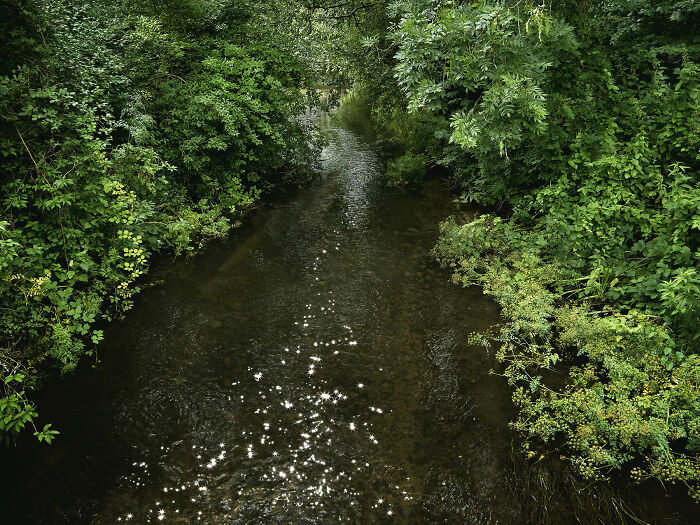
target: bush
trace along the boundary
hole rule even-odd
[[[392,187],[402,187],[408,185],[420,184],[424,179],[427,173],[428,159],[425,155],[410,153],[406,153],[398,158],[389,162],[386,174],[387,180],[387,184]]]
[[[671,332],[659,317],[637,310],[621,310],[614,305],[601,305],[598,299],[616,283],[601,286],[600,275],[571,278],[581,275],[559,263],[543,259],[531,232],[519,230],[511,223],[486,215],[460,227],[452,219],[441,226],[441,239],[433,252],[443,264],[453,269],[454,280],[464,285],[479,285],[501,305],[504,322],[499,331],[488,339],[474,334],[474,340],[497,345],[496,358],[505,365],[503,374],[515,389],[513,399],[519,409],[518,418],[511,424],[525,436],[524,449],[531,457],[539,443],[564,443],[567,457],[586,478],[603,479],[614,469],[626,467],[635,482],[649,478],[686,484],[693,497],[700,498],[700,358],[681,333]],[[563,370],[568,377],[563,387],[546,384],[547,371]]]
[[[63,373],[72,372],[83,357],[92,355],[103,334],[93,326],[101,319],[109,320],[130,308],[154,253],[166,250],[188,254],[208,240],[226,235],[264,190],[285,179],[284,173],[307,174],[314,150],[309,128],[294,118],[306,108],[303,90],[308,80],[308,66],[293,48],[297,44],[275,28],[274,10],[266,4],[244,5],[226,1],[168,8],[151,5],[53,0],[46,2],[3,3],[0,9],[0,45],[10,51],[0,67],[0,206],[0,386],[0,437],[8,441],[38,417],[28,393],[39,384],[38,376],[56,366]],[[50,426],[34,435],[49,442],[53,435]],[[256,23],[255,13],[264,14],[265,24]]]

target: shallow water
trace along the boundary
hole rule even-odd
[[[553,464],[536,471],[514,460],[517,443],[506,424],[513,414],[507,386],[500,377],[488,374],[494,362],[483,350],[466,346],[466,334],[497,323],[498,309],[476,289],[461,289],[448,283],[448,273],[439,269],[427,254],[436,240],[439,221],[456,211],[448,191],[434,180],[415,193],[396,193],[383,188],[381,152],[357,132],[326,122],[331,138],[319,166],[319,180],[293,197],[276,201],[255,214],[228,242],[214,245],[195,259],[166,264],[160,271],[166,282],[143,293],[125,319],[109,326],[100,349],[101,364],[45,390],[41,415],[63,432],[51,448],[24,441],[3,458],[4,472],[16,471],[12,485],[3,488],[3,505],[15,523],[324,523],[347,521],[354,523],[533,523],[546,518],[556,523],[605,523],[560,486],[559,469]],[[650,522],[689,523],[676,503],[651,486],[626,505]],[[531,493],[535,476],[539,493]]]

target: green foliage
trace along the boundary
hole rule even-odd
[[[407,153],[389,162],[386,175],[388,185],[394,187],[401,187],[410,184],[419,184],[424,179],[427,172],[427,168],[428,160],[426,156],[419,154]]]
[[[154,252],[190,253],[211,238],[224,236],[254,202],[273,184],[306,180],[315,149],[311,129],[296,117],[305,111],[305,90],[310,80],[310,66],[295,39],[294,30],[271,4],[208,1],[144,5],[127,2],[92,2],[53,0],[46,2],[3,3],[0,9],[0,43],[7,52],[0,68],[0,362],[5,389],[0,400],[0,434],[7,441],[38,416],[28,392],[38,385],[37,376],[56,366],[64,373],[73,371],[83,356],[92,354],[104,335],[93,327],[101,318],[108,320],[130,308]],[[47,425],[33,435],[48,443],[58,434]]]
[[[697,497],[700,477],[696,422],[700,416],[698,349],[700,289],[697,274],[700,250],[698,165],[693,153],[681,145],[695,142],[695,134],[685,130],[684,139],[671,138],[677,128],[696,131],[697,106],[688,111],[678,109],[698,97],[694,63],[688,63],[678,74],[676,86],[661,85],[666,104],[644,104],[638,94],[625,93],[654,125],[630,135],[626,126],[610,124],[595,137],[580,132],[571,144],[567,167],[556,180],[518,200],[511,221],[485,215],[464,227],[448,221],[435,253],[445,263],[454,267],[456,279],[465,284],[480,284],[503,308],[504,325],[496,338],[498,360],[505,364],[504,374],[515,388],[514,400],[521,411],[513,426],[524,434],[527,453],[539,442],[564,442],[572,462],[586,477],[603,478],[613,469],[627,467],[635,481],[650,478],[687,484],[692,496]],[[563,386],[548,385],[544,378],[563,360],[569,373]],[[692,168],[673,161],[687,161]]]
[[[602,294],[616,285],[599,273],[572,280],[573,272],[558,262],[547,262],[534,242],[537,234],[495,217],[484,215],[462,227],[452,219],[442,225],[441,238],[433,253],[446,265],[454,270],[454,281],[466,285],[478,284],[502,306],[503,326],[490,338],[497,345],[496,358],[505,366],[503,374],[514,388],[513,400],[519,409],[518,418],[511,424],[525,436],[524,451],[534,457],[537,443],[564,443],[570,460],[586,478],[603,479],[613,470],[627,466],[634,481],[653,478],[666,482],[682,482],[695,497],[700,486],[700,436],[697,423],[700,419],[700,360],[691,347],[683,345],[659,318],[638,310],[620,311],[618,307],[597,305]],[[552,378],[563,371],[567,376],[566,380]],[[577,283],[585,283],[583,292]]]
[[[571,26],[551,15],[544,6],[513,6],[500,2],[481,2],[456,5],[452,2],[403,2],[403,15],[394,34],[397,47],[395,74],[406,95],[409,109],[424,109],[447,116],[451,124],[450,142],[460,147],[446,154],[442,162],[458,170],[465,157],[476,160],[480,181],[468,180],[464,182],[471,193],[484,203],[492,203],[509,195],[523,183],[524,176],[511,168],[530,148],[533,141],[543,142],[549,129],[550,110],[546,93],[555,71],[578,54],[578,45]]]
[[[20,433],[27,423],[32,424],[33,420],[37,415],[35,408],[27,399],[24,390],[17,390],[23,386],[25,375],[21,373],[11,373],[4,376],[3,383],[4,396],[0,400],[0,430],[3,436],[3,441],[7,444],[11,438]]]
[[[465,225],[446,221],[434,255],[453,270],[456,283],[480,286],[502,306],[504,323],[492,339],[520,410],[514,425],[524,435],[526,452],[545,443],[563,447],[571,461],[586,477],[604,477],[614,469],[626,468],[636,481],[648,478],[687,484],[693,497],[700,495],[700,461],[697,428],[700,406],[697,356],[700,349],[700,139],[699,39],[695,28],[700,12],[695,2],[664,0],[660,2],[567,2],[555,4],[485,1],[463,3],[446,0],[415,0],[395,3],[393,9],[401,14],[392,37],[397,49],[394,71],[410,111],[443,116],[450,122],[450,133],[435,125],[435,138],[443,140],[436,161],[450,168],[463,200],[498,206],[507,216],[484,215]]]

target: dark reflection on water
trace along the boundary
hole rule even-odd
[[[539,515],[541,500],[525,492],[523,477],[511,460],[512,436],[506,425],[512,414],[508,390],[500,378],[487,374],[493,363],[485,352],[466,346],[465,334],[497,323],[497,309],[476,290],[453,287],[428,256],[440,220],[454,211],[450,196],[438,182],[428,183],[419,194],[393,193],[381,187],[381,159],[376,149],[350,130],[331,125],[331,141],[323,155],[320,180],[291,201],[273,205],[258,214],[227,244],[213,246],[195,260],[168,265],[166,284],[144,292],[127,318],[110,326],[100,352],[103,360],[96,371],[85,371],[46,391],[42,415],[60,427],[62,435],[51,448],[23,442],[5,462],[4,473],[16,468],[13,485],[2,492],[15,523],[160,523],[271,523],[380,522],[527,523]],[[561,516],[563,524],[577,514],[581,523],[596,523],[577,512]],[[671,514],[656,495],[649,507]]]

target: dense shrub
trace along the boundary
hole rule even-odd
[[[417,184],[423,181],[427,172],[428,158],[424,155],[411,153],[409,152],[391,161],[389,161],[386,174],[387,180],[387,185],[395,187],[401,187],[410,184]]]
[[[189,252],[211,238],[224,236],[265,189],[281,181],[306,178],[313,151],[311,132],[297,117],[305,109],[304,89],[310,78],[309,68],[287,26],[271,4],[204,1],[171,5],[55,0],[44,2],[3,3],[0,9],[0,40],[4,55],[0,71],[0,334],[0,438],[10,439],[38,415],[27,393],[37,385],[40,374],[57,366],[64,374],[74,369],[83,355],[92,355],[103,334],[94,324],[129,309],[153,254],[160,251]],[[36,431],[39,439],[52,440],[51,426]]]
[[[452,125],[438,162],[450,167],[464,201],[475,201],[505,212],[503,217],[486,215],[464,225],[446,221],[434,255],[453,270],[456,282],[481,285],[503,308],[504,323],[493,339],[520,412],[513,426],[523,433],[526,452],[547,443],[561,448],[586,477],[604,477],[614,469],[626,468],[637,481],[648,477],[687,484],[698,498],[700,462],[697,422],[700,415],[700,369],[696,358],[700,350],[700,110],[698,6],[685,2],[588,2],[541,5],[489,1],[458,3],[436,0],[399,2],[400,16],[392,39],[397,47],[395,72],[410,109],[444,116]],[[567,380],[552,382],[552,369],[566,374]]]
[[[459,225],[452,220],[443,224],[441,239],[434,254],[447,266],[453,269],[455,282],[465,285],[479,285],[502,306],[503,326],[488,338],[481,334],[473,334],[473,341],[496,345],[496,357],[504,366],[504,375],[514,388],[513,400],[520,410],[513,426],[525,436],[524,450],[533,457],[539,443],[566,444],[568,457],[584,476],[597,479],[604,478],[613,470],[626,466],[634,480],[650,478],[687,484],[693,496],[700,496],[700,436],[698,424],[700,420],[700,360],[694,350],[684,344],[658,317],[637,309],[621,310],[618,305],[601,303],[601,298],[615,283],[596,272],[582,278],[571,278],[581,274],[562,265],[561,260],[546,258],[538,247],[538,234],[523,230],[496,217],[485,215],[465,225]],[[568,380],[551,381],[552,374],[564,372]]]

